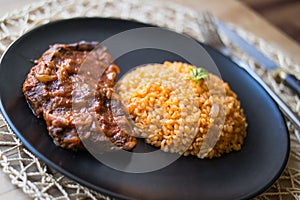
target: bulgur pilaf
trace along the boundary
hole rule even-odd
[[[215,75],[209,74],[209,79],[202,79],[196,82],[187,78],[190,74],[190,68],[195,69],[196,67],[186,63],[176,62],[166,62],[162,64],[149,64],[135,69],[124,76],[117,84],[117,90],[124,104],[127,108],[130,116],[136,125],[134,129],[137,135],[145,138],[147,143],[160,148],[164,151],[169,152],[182,154],[186,156],[190,155],[194,155],[200,158],[208,158],[219,157],[224,153],[241,150],[246,134],[246,129],[247,125],[245,116],[235,93],[230,89],[228,85]]]

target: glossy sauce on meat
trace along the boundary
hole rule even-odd
[[[97,42],[81,42],[72,44],[56,44],[50,47],[41,57],[30,71],[23,85],[23,92],[28,103],[37,117],[43,117],[46,122],[49,134],[57,145],[70,150],[84,149],[83,142],[84,141],[102,146],[104,150],[118,149],[131,150],[136,144],[136,139],[129,135],[130,130],[126,128],[127,120],[122,116],[115,115],[111,108],[113,103],[116,102],[112,98],[117,73],[119,73],[119,68],[113,63],[112,59],[104,47],[99,46]]]

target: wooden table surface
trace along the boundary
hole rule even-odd
[[[300,63],[300,47],[298,43],[290,38],[285,34],[273,26],[252,10],[250,9],[240,2],[235,0],[226,0],[226,2],[218,0],[169,0],[171,2],[175,2],[187,6],[191,7],[198,10],[206,10],[210,11],[225,22],[229,22],[241,27],[250,32],[251,32],[267,41],[280,49],[288,56],[294,59],[298,63]],[[21,199],[31,199],[19,189],[11,183],[9,177],[0,170],[0,199],[5,199],[7,200],[12,199],[16,200]],[[26,5],[30,3],[41,1],[42,0],[0,0],[0,17],[4,15],[5,13],[10,12],[15,9],[19,9]]]

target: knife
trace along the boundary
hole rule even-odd
[[[286,71],[280,67],[273,61],[261,52],[253,45],[248,42],[243,38],[239,36],[237,32],[231,29],[225,24],[219,20],[215,20],[215,24],[217,27],[218,31],[219,31],[226,35],[230,41],[244,52],[248,54],[251,57],[261,66],[265,69],[268,70],[274,70],[274,75],[278,77],[282,80],[284,84],[294,91],[296,95],[300,96],[300,82],[295,75],[290,74]]]

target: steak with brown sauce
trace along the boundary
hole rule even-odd
[[[36,64],[30,71],[23,85],[23,92],[28,103],[37,117],[43,117],[46,122],[49,134],[57,145],[67,149],[77,150],[84,149],[84,141],[98,145],[102,149],[118,149],[131,150],[136,144],[136,139],[129,135],[129,131],[126,127],[128,123],[124,117],[116,114],[111,110],[116,104],[112,97],[117,73],[119,73],[119,68],[114,64],[112,59],[105,49],[96,42],[81,42],[72,44],[56,44],[50,47],[39,59]]]

